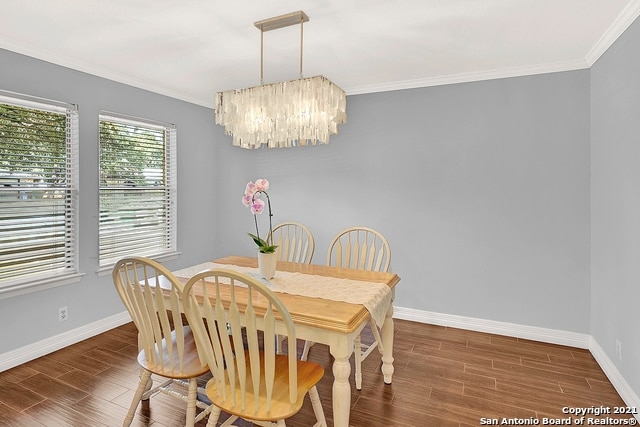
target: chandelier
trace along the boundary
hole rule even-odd
[[[302,77],[302,58],[303,24],[310,19],[302,10],[253,23],[261,32],[261,53],[260,86],[220,92],[216,93],[215,123],[224,126],[225,134],[231,135],[233,145],[245,148],[260,148],[263,144],[270,148],[315,145],[318,141],[325,144],[329,143],[330,135],[338,133],[338,125],[346,122],[346,95],[344,91],[322,75],[306,78]],[[264,53],[264,32],[300,23],[300,79],[264,85],[263,59]]]

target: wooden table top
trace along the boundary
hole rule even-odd
[[[363,305],[310,297],[300,296],[283,293],[278,293],[278,297],[283,301],[295,323],[299,325],[306,325],[349,334],[356,329],[369,318],[369,313]],[[393,289],[401,279],[394,273],[373,272],[309,264],[304,264],[278,261],[277,270],[328,277],[341,278],[371,282],[384,283]],[[243,267],[257,267],[257,258],[238,256],[228,256],[212,261],[218,264],[236,265]]]

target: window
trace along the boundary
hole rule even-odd
[[[78,119],[77,108],[73,105],[0,91],[0,297],[35,288],[44,287],[46,283],[78,280],[77,259],[78,155]]]
[[[176,253],[176,126],[104,112],[99,119],[100,173],[99,206],[99,263],[101,267],[109,266],[125,256],[139,256],[154,257]]]

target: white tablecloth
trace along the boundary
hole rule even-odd
[[[229,269],[246,274],[258,279],[269,287],[272,291],[308,297],[320,298],[357,304],[361,304],[365,306],[378,326],[381,327],[384,321],[388,307],[391,303],[392,295],[390,287],[383,283],[368,282],[356,280],[282,271],[277,271],[275,277],[269,280],[262,279],[257,268],[246,267],[224,264],[218,264],[211,262],[207,262],[172,272],[177,278],[189,278],[200,272],[215,268],[222,268]]]

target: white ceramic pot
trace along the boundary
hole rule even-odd
[[[261,277],[268,280],[274,277],[276,270],[276,266],[278,258],[276,252],[272,253],[266,253],[258,252],[258,264],[259,270]]]

